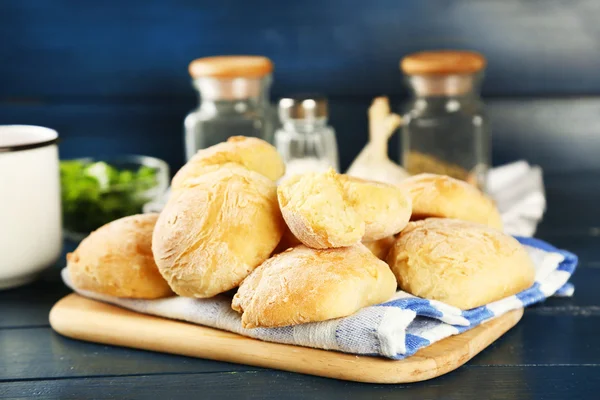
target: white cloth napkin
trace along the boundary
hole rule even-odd
[[[541,167],[537,166],[531,166],[525,161],[519,161],[491,169],[488,175],[487,188],[490,195],[496,202],[502,216],[505,232],[512,235],[530,237],[535,233],[538,224],[541,220],[546,209],[546,201]]]
[[[537,166],[531,166],[525,161],[519,161],[491,169],[488,176],[487,188],[490,195],[496,202],[501,213],[504,224],[505,232],[512,235],[530,237],[535,233],[538,224],[541,220],[546,208],[546,202],[541,168]],[[146,204],[143,209],[144,212],[161,212],[170,194],[170,189],[163,196],[152,202]]]
[[[67,268],[62,271],[63,282],[83,296],[109,303],[139,312],[198,324],[229,331],[266,341],[311,347],[365,355],[376,355],[399,360],[413,354],[421,348],[452,335],[456,335],[512,310],[540,302],[553,295],[568,296],[573,294],[574,286],[568,282],[577,265],[577,257],[569,252],[559,250],[544,242],[531,238],[518,238],[530,255],[536,269],[535,283],[529,288],[517,294],[480,307],[465,311],[440,302],[416,297],[399,290],[394,297],[385,303],[363,308],[351,316],[326,321],[276,328],[243,329],[240,315],[231,309],[231,299],[222,295],[207,299],[176,297],[154,300],[123,299],[80,290],[72,287]]]

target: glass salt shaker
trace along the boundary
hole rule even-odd
[[[432,51],[412,54],[404,58],[400,65],[414,96],[404,117],[402,129],[402,164],[410,174],[427,173],[443,174],[466,181],[485,191],[487,172],[491,163],[491,136],[488,120],[484,112],[484,106],[479,94],[480,85],[486,62],[485,58],[478,53],[466,51]]]
[[[279,102],[278,108],[281,126],[275,133],[275,145],[286,164],[286,174],[282,179],[301,173],[312,172],[322,172],[332,167],[339,172],[338,151],[334,128],[327,125],[328,119],[328,104],[325,98],[318,96],[298,96],[282,98]]]
[[[272,79],[273,64],[268,58],[259,56],[219,56],[196,59],[189,64],[189,72],[193,79],[193,84],[200,94],[199,106],[185,118],[185,141],[186,159],[188,160],[199,150],[227,140],[229,137],[238,135],[256,137],[272,142],[273,126],[273,115],[270,108],[269,91]]]

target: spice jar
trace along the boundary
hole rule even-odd
[[[269,94],[273,64],[268,58],[257,56],[218,56],[197,59],[190,63],[189,72],[193,79],[193,85],[199,91],[200,100],[198,108],[190,113],[185,120],[185,139],[186,159],[188,160],[199,150],[227,140],[229,137],[238,135],[256,137],[272,142],[273,117],[270,111]]]
[[[310,172],[320,172],[332,168],[339,172],[338,153],[335,132],[331,127],[327,125],[328,117],[327,100],[319,96],[299,96],[282,98],[279,102],[279,116],[282,127],[275,132],[275,145],[286,164],[286,173],[283,179],[296,174]]]
[[[409,174],[428,173],[443,174],[466,181],[485,191],[486,176],[491,162],[491,138],[488,121],[484,113],[484,107],[479,94],[480,85],[486,63],[485,58],[478,53],[466,51],[428,51],[409,55],[401,61],[400,66],[413,93],[413,98],[405,115],[402,130],[402,164]]]

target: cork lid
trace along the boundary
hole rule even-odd
[[[400,63],[400,67],[403,72],[408,75],[440,75],[463,74],[473,74],[485,68],[486,64],[486,60],[481,54],[471,51],[447,50],[440,50],[438,51],[428,51],[410,54],[402,59]]]
[[[225,78],[245,77],[252,78],[258,78],[270,74],[273,70],[273,63],[268,58],[261,56],[243,56],[219,56],[200,58],[193,61],[189,64],[189,73],[194,78],[206,77]]]

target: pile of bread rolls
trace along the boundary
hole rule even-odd
[[[199,298],[212,297],[238,288],[232,300],[232,308],[240,313],[244,328],[287,326],[348,316],[365,307],[390,300],[398,288],[417,296],[440,301],[464,309],[474,308],[519,292],[534,284],[534,268],[526,252],[515,239],[502,233],[502,220],[493,202],[473,186],[446,176],[426,174],[414,176],[394,185],[353,178],[333,171],[295,175],[277,186],[276,182],[284,173],[285,167],[274,146],[256,138],[234,137],[225,142],[200,151],[172,179],[172,195],[161,213],[131,216],[114,221],[91,233],[67,259],[70,278],[75,288],[119,297],[154,299],[176,295]]]

